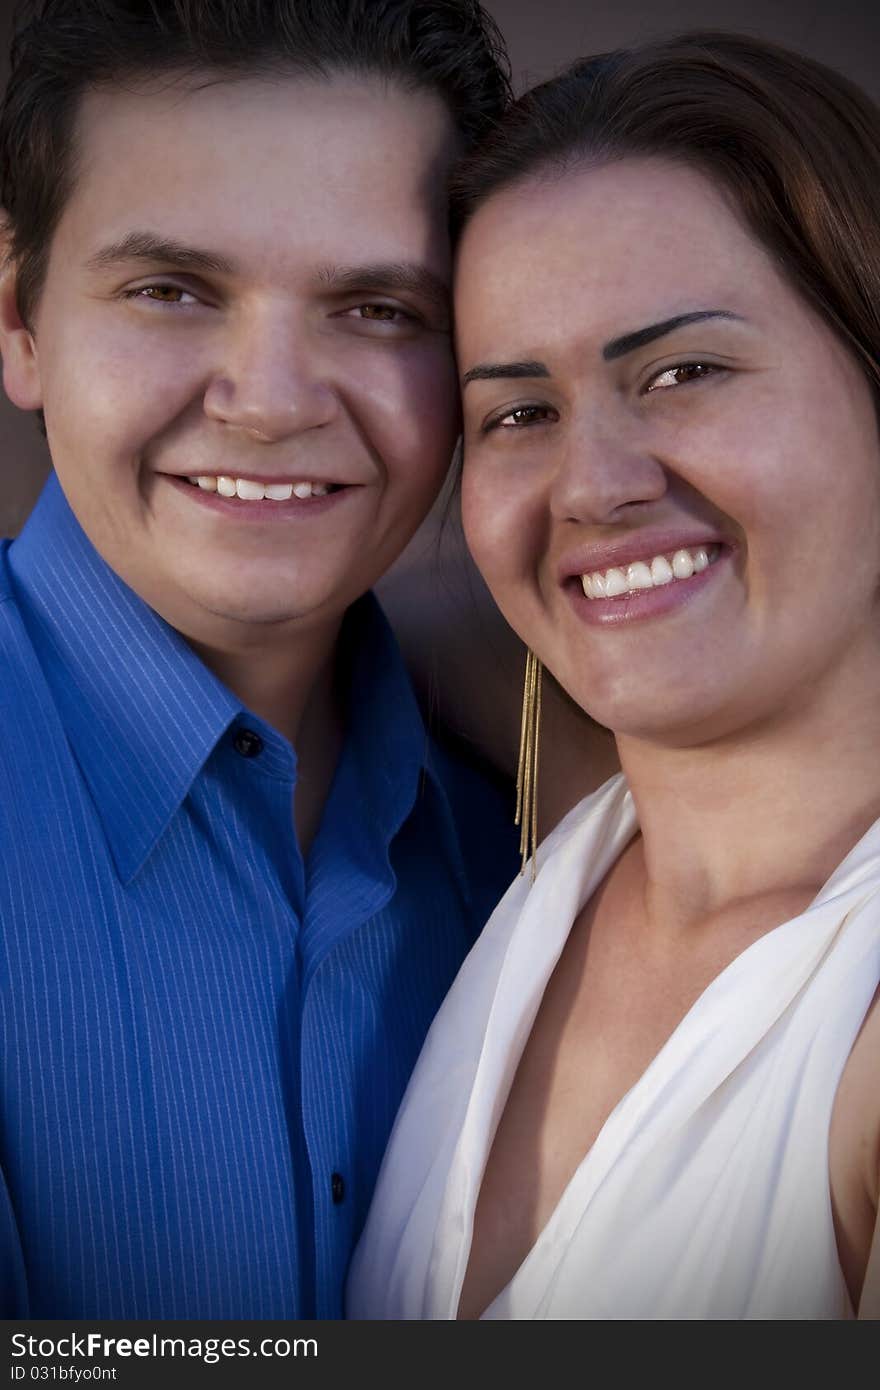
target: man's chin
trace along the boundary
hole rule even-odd
[[[261,646],[274,640],[283,641],[301,631],[332,624],[340,619],[351,600],[341,597],[305,594],[290,594],[280,599],[277,593],[246,596],[214,593],[195,596],[185,605],[175,606],[176,612],[165,611],[161,615],[187,638],[197,643],[231,649],[252,643]]]

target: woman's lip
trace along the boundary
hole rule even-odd
[[[579,619],[587,624],[599,626],[613,626],[667,615],[683,608],[726,572],[732,560],[733,552],[729,546],[722,546],[716,560],[706,568],[686,579],[678,579],[650,589],[637,590],[611,598],[589,598],[584,594],[579,573],[562,586]]]
[[[610,542],[584,546],[575,551],[568,552],[558,567],[558,582],[562,584],[586,574],[603,573],[612,567],[623,568],[634,562],[641,561],[649,565],[655,557],[674,553],[678,550],[695,550],[719,545],[728,549],[732,548],[730,540],[716,533],[710,534],[706,532],[685,534],[680,531],[653,532],[633,533],[629,536]]]

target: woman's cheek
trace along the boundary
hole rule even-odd
[[[476,463],[465,446],[462,469],[461,493],[462,521],[466,542],[479,568],[485,573],[485,563],[491,560],[493,546],[491,536],[498,531],[498,516],[495,508],[491,506],[486,470]]]
[[[491,587],[508,582],[521,569],[531,530],[523,498],[504,484],[495,470],[478,461],[469,463],[465,454],[462,483],[462,517],[466,540],[477,565]]]

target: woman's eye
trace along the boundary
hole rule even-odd
[[[135,288],[126,292],[126,297],[132,299],[144,299],[163,304],[194,304],[198,302],[195,295],[179,286],[159,282]]]
[[[700,362],[681,363],[665,369],[649,380],[645,392],[651,392],[659,389],[663,390],[687,384],[715,373],[721,369],[711,364]]]
[[[486,430],[501,428],[510,429],[521,428],[557,419],[558,414],[547,405],[526,405],[509,410],[504,414],[493,418],[486,425]]]

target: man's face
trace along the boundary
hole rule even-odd
[[[111,90],[87,94],[78,119],[75,184],[53,240],[28,354],[7,361],[6,388],[18,405],[43,409],[54,466],[74,512],[98,551],[134,590],[186,636],[223,647],[273,623],[281,641],[296,627],[334,619],[392,564],[431,505],[446,470],[457,430],[457,408],[445,293],[450,267],[442,189],[455,144],[452,123],[439,98],[364,78],[341,76],[322,82],[292,78],[166,84],[141,91]]]

